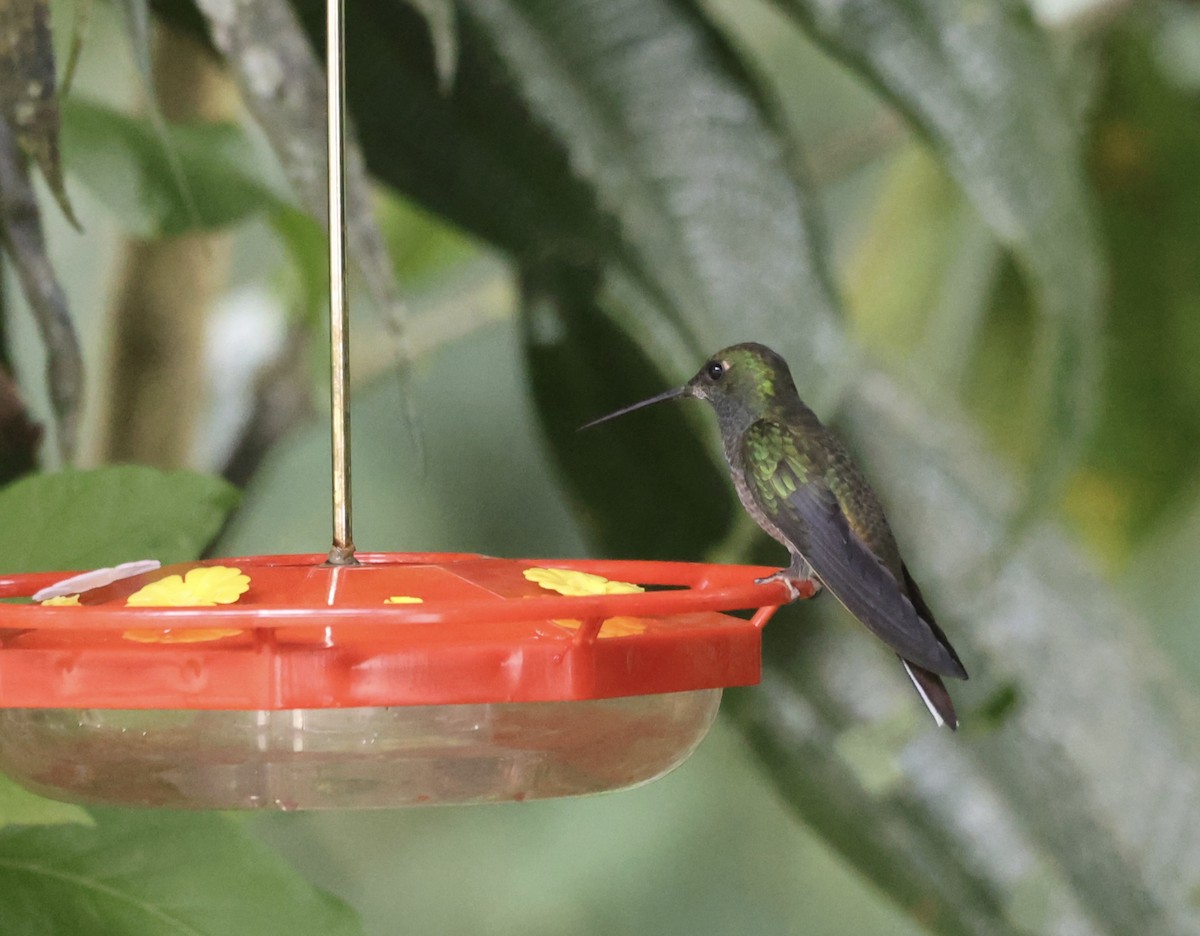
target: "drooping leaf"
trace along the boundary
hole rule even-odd
[[[532,389],[546,434],[595,548],[603,555],[620,558],[679,559],[700,558],[727,534],[733,516],[729,484],[678,408],[686,402],[647,410],[628,421],[577,432],[582,424],[627,404],[662,391],[671,384],[654,363],[604,312],[602,304],[616,301],[612,294],[602,295],[599,279],[587,271],[575,271],[549,283],[528,276],[523,286],[522,338]],[[674,495],[662,498],[660,484],[647,479],[650,474],[671,478]]]
[[[194,230],[208,230],[234,224],[254,214],[277,208],[287,202],[269,181],[245,135],[235,125],[202,123],[170,125],[166,142],[149,121],[127,115],[107,106],[75,99],[64,104],[63,145],[67,168],[116,214],[127,231],[142,237],[171,236]],[[168,153],[173,147],[186,191]]]
[[[165,564],[194,559],[215,536],[238,498],[235,489],[219,479],[186,471],[164,472],[142,466],[122,466],[83,471],[68,471],[27,477],[0,490],[0,569],[9,572],[91,569],[137,559],[156,558]]]
[[[465,0],[465,18],[478,24],[511,74],[524,101],[561,139],[573,174],[588,183],[616,240],[604,261],[619,261],[692,340],[697,358],[735,341],[755,337],[774,342],[792,357],[802,386],[823,390],[841,348],[832,331],[833,301],[820,255],[820,235],[812,222],[809,196],[790,172],[787,149],[770,113],[730,49],[699,13],[686,4],[663,2],[501,2]],[[757,274],[763,267],[773,270],[769,278]]]
[[[775,0],[831,52],[847,61],[901,108],[922,131],[998,238],[1014,252],[1035,294],[1040,324],[1034,363],[1033,397],[1041,403],[1040,452],[1030,499],[1042,499],[1060,485],[1076,461],[1097,416],[1094,405],[1100,360],[1098,338],[1104,314],[1103,263],[1086,184],[1079,125],[1057,71],[1049,39],[1036,28],[1019,0],[949,3],[938,0],[857,0],[832,4],[809,0]]]
[[[603,504],[604,520],[591,526],[605,552],[625,553],[633,541],[653,555],[698,559],[730,534],[731,488],[707,448],[688,440],[685,423],[669,410],[643,414],[642,428],[607,426],[582,439],[570,431],[591,417],[677,383],[715,349],[745,338],[767,339],[792,356],[799,382],[817,393],[829,391],[837,341],[831,337],[832,307],[806,193],[792,174],[773,117],[723,41],[692,8],[674,3],[468,3],[464,5],[464,33],[478,28],[510,76],[525,107],[551,126],[568,162],[569,178],[582,179],[594,190],[598,230],[592,234],[591,267],[533,257],[524,272],[525,336],[535,394],[550,443],[583,504]],[[648,470],[672,477],[678,498],[665,498],[643,480]],[[652,366],[621,332],[656,350],[659,366]],[[617,439],[638,438],[640,456],[630,459]],[[677,514],[682,509],[694,522],[689,532]],[[605,315],[623,322],[621,329],[601,323]],[[776,272],[766,279],[753,272],[764,267]]]
[[[65,188],[59,150],[59,113],[55,59],[51,33],[49,0],[24,0],[0,4],[0,113],[12,129],[23,151],[36,162],[66,217],[78,228]]]
[[[95,826],[17,827],[0,828],[0,914],[7,932],[31,936],[44,933],[119,933],[125,936],[162,936],[167,933],[200,936],[349,936],[363,932],[354,914],[344,903],[308,884],[274,852],[258,843],[229,818],[217,814],[95,810]]]
[[[37,199],[25,159],[6,119],[0,115],[0,244],[12,262],[46,350],[46,373],[50,399],[57,421],[58,450],[68,464],[74,455],[83,384],[82,356],[64,292],[47,254]]]

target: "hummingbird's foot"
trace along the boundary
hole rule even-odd
[[[781,581],[787,586],[789,594],[789,603],[802,598],[805,599],[813,597],[822,587],[821,583],[812,572],[811,568],[805,562],[802,567],[792,566],[765,577],[755,579],[755,584],[765,584],[777,581]]]

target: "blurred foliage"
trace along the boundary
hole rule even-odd
[[[237,492],[218,479],[184,471],[165,473],[138,466],[119,466],[86,471],[69,471],[31,476],[0,489],[0,514],[6,519],[0,530],[0,563],[6,571],[18,572],[98,568],[151,556],[167,564],[195,558],[220,530],[226,516],[237,502]]]
[[[1028,11],[1017,0],[1000,0],[963,7],[934,0],[882,3],[871,0],[853,0],[836,6],[805,0],[779,0],[780,5],[798,17],[818,41],[852,64],[908,115],[994,233],[1009,249],[1026,276],[1035,301],[1038,329],[1029,357],[1035,404],[1029,428],[1036,439],[1037,455],[1030,499],[1038,501],[1056,494],[1094,423],[1094,391],[1098,375],[1097,337],[1104,312],[1101,259],[1091,220],[1091,204],[1080,168],[1082,140],[1072,109],[1076,97],[1081,97],[1079,75],[1059,68],[1046,35],[1032,27]]]
[[[347,14],[349,102],[365,162],[381,185],[375,214],[408,295],[420,366],[403,399],[378,362],[396,346],[388,325],[357,315],[368,368],[354,407],[360,543],[374,547],[780,561],[737,510],[704,412],[683,403],[577,435],[587,419],[676,383],[718,346],[752,337],[787,356],[805,397],[838,424],[878,484],[911,564],[973,674],[957,693],[965,728],[956,736],[933,733],[896,668],[827,599],[782,611],[766,634],[764,685],[730,693],[729,720],[687,769],[647,790],[589,802],[376,817],[269,818],[251,824],[312,879],[350,900],[371,932],[688,932],[1195,933],[1200,831],[1195,613],[1200,421],[1200,281],[1195,262],[1200,172],[1200,15],[1190,3],[1021,2],[636,0],[355,0]],[[153,106],[143,3],[128,0],[119,21],[134,39],[123,79],[98,72],[94,39],[63,112],[63,156],[91,241],[52,226],[48,244],[80,317],[103,342],[103,319],[86,311],[99,285],[62,258],[116,230],[149,238],[239,227],[238,286],[264,289],[314,336],[324,287],[323,234],[282,185],[257,126],[161,126]],[[56,905],[60,927],[75,927],[89,908],[115,932],[162,931],[56,882],[64,869],[143,908],[183,905],[176,923],[204,932],[266,932],[262,907],[290,909],[271,924],[301,932],[352,928],[348,915],[225,819],[95,812],[96,823],[0,787],[0,917]],[[0,490],[0,570],[104,565],[151,553],[168,560],[198,553],[228,518],[218,553],[320,550],[326,537],[326,430],[315,422],[280,434],[235,512],[231,490],[210,478],[128,468],[34,476]],[[15,301],[1,334],[25,396],[37,350]],[[426,468],[397,424],[405,398],[427,413]],[[207,20],[186,0],[156,0],[152,9],[179,28],[203,34]],[[1088,564],[1125,573],[1144,620]],[[311,38],[322,34],[320,0],[293,0]],[[98,855],[133,862],[114,884]],[[1148,619],[1181,664],[1162,662]],[[250,866],[268,868],[270,880],[239,879]],[[797,814],[823,844],[782,820]],[[271,397],[261,374],[249,406]],[[219,891],[223,917],[201,916]],[[137,106],[112,99],[123,80]],[[1089,559],[1057,525],[1065,518]]]
[[[1106,47],[1107,70],[1099,89],[1094,126],[1091,173],[1102,207],[1102,224],[1111,259],[1111,325],[1105,332],[1107,378],[1103,386],[1101,424],[1088,453],[1083,496],[1069,506],[1085,525],[1091,508],[1099,508],[1086,531],[1120,558],[1191,490],[1200,453],[1200,269],[1195,262],[1196,219],[1200,213],[1200,181],[1196,172],[1200,141],[1200,100],[1195,91],[1172,86],[1155,56],[1153,34],[1135,30],[1110,35]]]
[[[255,214],[287,205],[286,197],[273,190],[244,134],[236,126],[205,123],[171,125],[164,140],[150,121],[129,116],[113,108],[76,99],[65,105],[63,147],[72,175],[90,189],[118,219],[124,230],[142,237],[171,237],[195,230],[208,230],[236,224]]]
[[[10,933],[85,932],[135,934],[193,933],[320,934],[324,936],[350,936],[361,931],[351,910],[339,901],[306,885],[273,851],[261,845],[227,817],[215,814],[94,810],[94,824],[12,825],[0,829],[0,910]],[[275,898],[265,907],[264,894]]]
[[[583,271],[568,285],[542,282],[530,275],[525,280],[522,334],[532,393],[540,405],[547,437],[570,442],[555,446],[581,522],[599,552],[612,557],[666,559],[690,554],[703,555],[726,536],[734,516],[725,486],[727,482],[677,408],[658,407],[643,414],[637,424],[574,435],[582,424],[628,403],[658,393],[667,383],[653,361],[597,308],[593,291],[598,285],[595,275]],[[660,490],[643,482],[649,467],[674,472],[675,497],[662,499]]]
[[[0,778],[0,917],[7,933],[93,932],[143,934],[175,932],[226,933],[352,934],[360,931],[349,908],[305,883],[283,860],[223,816],[84,809],[41,799]],[[39,475],[12,484],[0,491],[0,566],[9,571],[95,568],[152,555],[167,563],[194,558],[217,533],[237,494],[222,481],[188,472],[166,473],[135,466]]]

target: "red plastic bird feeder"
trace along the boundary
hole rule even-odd
[[[683,761],[701,740],[715,717],[723,687],[757,683],[760,673],[760,629],[790,594],[783,582],[755,583],[772,569],[656,562],[497,559],[467,554],[354,554],[350,529],[342,181],[341,0],[329,0],[329,99],[334,547],[328,554],[214,560],[146,571],[96,587],[83,582],[47,603],[0,605],[0,770],[43,795],[95,803],[203,808],[348,808],[499,801],[590,793],[629,787],[659,777]],[[0,576],[0,598],[31,598],[72,572]],[[721,612],[759,608],[750,620]]]
[[[10,605],[0,615],[0,770],[46,795],[103,803],[223,808],[341,808],[497,801],[588,793],[627,787],[659,777],[682,761],[702,739],[716,714],[722,687],[755,683],[759,678],[760,628],[787,596],[786,585],[754,583],[768,569],[680,563],[507,560],[457,554],[381,554],[360,556],[360,566],[329,566],[324,555],[255,557],[199,563],[147,572],[86,593],[80,606]],[[200,567],[236,567],[250,579],[236,604],[211,607],[129,607],[129,597],[150,583]],[[529,569],[581,572],[667,588],[630,594],[560,596],[525,577]],[[0,578],[0,597],[27,596],[59,576],[40,574]],[[748,621],[717,610],[766,604]],[[421,603],[386,603],[397,596]]]

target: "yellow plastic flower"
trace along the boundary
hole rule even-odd
[[[53,597],[40,602],[40,606],[80,606],[80,597],[77,593],[73,595]]]
[[[127,599],[127,607],[192,607],[234,603],[248,590],[250,579],[237,568],[218,566],[193,568],[184,575],[171,575],[146,585]]]
[[[391,596],[386,599],[384,603],[387,604],[414,604],[423,603],[424,599],[412,596]]]
[[[129,630],[124,632],[123,637],[128,640],[145,643],[160,643],[171,644],[207,642],[240,634],[243,630],[222,628],[202,629],[195,628],[169,629],[155,630]]]
[[[127,599],[127,607],[193,607],[235,603],[249,588],[250,578],[235,567],[212,566],[191,569],[184,575],[171,575],[146,585]],[[218,628],[192,629],[132,629],[123,633],[126,640],[148,643],[187,643],[206,642],[240,634],[240,629]]]
[[[635,584],[609,580],[602,576],[573,570],[535,567],[524,570],[523,574],[526,579],[539,585],[543,588],[565,596],[585,596],[642,593],[644,588]]]
[[[646,629],[646,623],[636,618],[619,616],[604,620],[598,633],[598,638],[606,638],[638,635],[644,633]],[[578,630],[582,625],[582,621],[569,619],[555,619],[554,623],[573,631]]]

